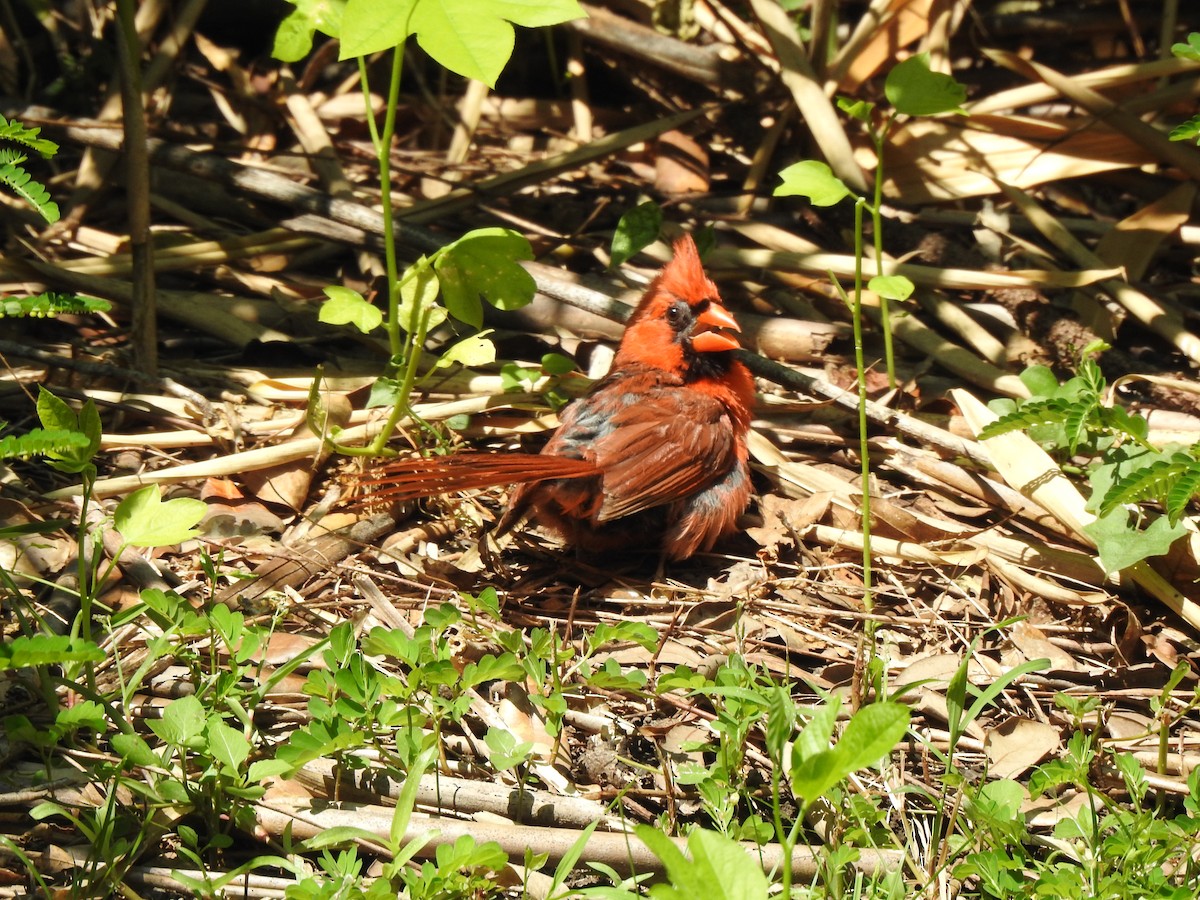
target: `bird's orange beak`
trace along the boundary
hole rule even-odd
[[[692,336],[692,347],[699,352],[714,352],[738,349],[741,344],[727,331],[740,332],[740,327],[729,311],[719,304],[711,302],[704,311],[696,317],[696,322],[703,328]]]

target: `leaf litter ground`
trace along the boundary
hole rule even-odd
[[[1055,89],[984,61],[956,75],[971,86],[971,117],[962,123],[914,119],[893,136],[885,246],[892,256],[929,267],[935,279],[897,329],[899,389],[871,370],[871,396],[889,411],[872,426],[875,605],[864,607],[856,420],[837,391],[853,387],[848,318],[826,275],[846,258],[847,214],[767,201],[769,174],[802,155],[789,92],[771,74],[787,56],[728,10],[703,24],[692,71],[645,64],[679,39],[651,31],[620,52],[583,31],[589,94],[566,99],[522,99],[521,71],[473,110],[419,79],[404,113],[393,187],[441,242],[473,226],[502,224],[530,235],[546,282],[603,307],[611,294],[632,298],[663,259],[653,247],[619,274],[602,267],[616,219],[652,194],[674,227],[714,222],[718,247],[707,264],[743,323],[748,347],[830,388],[815,398],[764,379],[755,426],[756,504],[724,552],[656,572],[657,559],[589,561],[562,554],[531,532],[503,548],[478,545],[504,494],[432,500],[404,510],[359,509],[351,501],[360,466],[321,455],[302,418],[314,365],[324,363],[332,418],[354,428],[383,349],[316,324],[315,303],[328,283],[369,292],[378,282],[369,233],[356,245],[326,219],[284,232],[273,226],[299,207],[173,171],[157,184],[165,368],[173,382],[130,380],[118,325],[104,319],[21,320],[5,344],[4,414],[19,429],[33,424],[25,389],[43,383],[67,399],[96,398],[105,419],[101,494],[114,502],[151,476],[209,505],[204,539],[145,559],[125,558],[103,602],[121,611],[147,590],[175,590],[197,604],[229,605],[270,631],[248,660],[266,690],[252,715],[266,751],[313,721],[308,670],[329,667],[317,654],[290,665],[346,623],[361,636],[380,626],[408,633],[445,612],[445,659],[458,673],[509,647],[559,659],[545,676],[483,682],[441,732],[443,781],[422,787],[418,809],[462,817],[478,840],[496,839],[517,862],[525,845],[558,855],[559,830],[655,821],[712,826],[715,806],[688,779],[714,762],[726,706],[703,693],[643,689],[687,670],[702,682],[738,670],[785,685],[803,707],[829,691],[850,697],[870,682],[864,636],[870,632],[887,692],[907,687],[917,741],[898,747],[882,772],[860,772],[846,792],[884,799],[882,828],[900,836],[933,814],[925,796],[945,796],[943,752],[973,779],[1026,781],[1035,767],[1065,755],[1075,723],[1054,695],[1101,701],[1085,723],[1108,743],[1129,749],[1163,798],[1180,797],[1197,758],[1193,675],[1162,693],[1175,666],[1195,663],[1195,620],[1171,611],[1143,584],[1105,579],[1088,544],[1051,501],[1033,501],[1017,490],[1033,476],[1006,476],[964,459],[984,458],[955,388],[985,400],[1017,393],[1015,374],[1032,361],[1066,374],[1097,335],[1115,344],[1100,360],[1106,375],[1194,376],[1194,356],[1096,294],[1019,275],[1082,266],[1038,237],[1029,215],[1003,203],[996,180],[1029,190],[1085,242],[1137,226],[1150,241],[1110,241],[1104,264],[1140,268],[1155,293],[1185,303],[1196,291],[1189,272],[1197,238],[1185,185],[1149,149],[1081,107],[1055,106]],[[270,66],[250,65],[200,34],[171,90],[177,103],[159,131],[192,142],[217,139],[220,155],[273,175],[311,177],[300,150],[306,118],[281,115],[283,97],[315,110],[361,200],[373,196],[362,114],[331,72],[310,68],[297,91]],[[430,381],[419,411],[476,448],[536,447],[550,419],[543,392],[578,393],[578,375],[547,382],[534,371],[544,352],[563,353],[598,374],[617,326],[594,315],[540,299],[529,312],[496,318],[502,357],[528,362],[527,372],[452,372]],[[232,867],[260,840],[344,823],[312,816],[312,797],[354,803],[352,821],[386,835],[397,786],[315,760],[273,787],[223,863]],[[8,278],[120,298],[129,269],[120,198],[112,193],[40,249],[50,266]],[[10,738],[6,806],[21,813],[49,795],[65,806],[94,804],[104,789],[63,769],[88,772],[86,742],[53,758],[51,787],[39,756]],[[123,715],[144,735],[192,675],[186,659],[218,645],[199,634],[158,659]],[[69,620],[74,544],[67,535],[16,543],[5,567],[64,584],[37,601]],[[1195,441],[1195,398],[1168,382],[1138,381],[1121,400],[1147,415],[1160,440]],[[1138,80],[1117,58],[1095,62],[1091,44],[1048,45],[1023,34],[1003,41],[1107,91]],[[15,463],[3,497],[8,521],[74,514],[69,498],[47,506],[42,495],[72,486],[37,464]],[[88,851],[79,832],[14,818],[7,831],[50,878]],[[153,632],[134,626],[112,633],[97,685],[110,689],[150,654]],[[748,817],[770,776],[759,728],[748,725],[734,779],[747,791],[734,817]],[[522,812],[513,812],[513,772],[493,762],[505,751],[481,739],[490,728],[531,744]],[[844,90],[872,97],[886,31],[841,62]],[[962,665],[973,686],[1004,686],[959,735],[951,696]],[[1194,594],[1195,556],[1186,540],[1154,563],[1163,581],[1186,598]],[[1083,796],[1069,789],[1023,806],[1033,832],[1047,835]],[[168,842],[146,847],[129,879],[153,892],[158,869],[189,868]],[[446,117],[469,123],[474,143],[465,158],[446,158]],[[26,715],[38,706],[21,677],[6,681],[5,708]],[[919,871],[935,872],[940,848],[911,838],[906,845]],[[1194,70],[1155,61],[1139,74],[1195,84]],[[717,74],[720,52],[738,55],[746,70],[726,83]],[[226,647],[206,665],[247,673]],[[833,838],[814,815],[805,834],[816,847]],[[413,670],[375,658],[377,671],[404,681]],[[577,140],[583,126],[629,141]],[[664,135],[642,127],[681,109]],[[230,88],[244,76],[270,104]],[[64,140],[64,168],[77,162],[80,146]],[[16,634],[15,605],[5,602],[6,629]],[[840,259],[801,260],[812,246]],[[1165,758],[1157,737],[1163,721],[1171,733]],[[1005,675],[1044,660],[1010,684]],[[873,331],[867,358],[883,354]],[[958,441],[978,457],[947,452]],[[868,858],[896,868],[898,855]]]

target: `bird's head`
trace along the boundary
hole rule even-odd
[[[633,362],[687,374],[706,361],[717,362],[708,355],[721,354],[721,360],[740,345],[733,333],[741,330],[737,322],[722,304],[716,286],[704,273],[694,241],[686,234],[675,243],[673,258],[653,281],[628,321],[614,364],[618,366]]]

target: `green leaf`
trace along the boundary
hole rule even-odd
[[[44,185],[32,179],[29,173],[17,164],[11,162],[0,164],[0,183],[7,185],[11,190],[37,210],[47,222],[54,223],[61,217],[57,204],[50,200],[49,194]]]
[[[1027,797],[1026,792],[1018,782],[1010,779],[1001,779],[984,783],[974,801],[976,811],[987,816],[990,821],[1011,822],[1017,821],[1022,805]]]
[[[528,741],[518,742],[515,736],[510,732],[502,728],[490,727],[485,735],[485,742],[489,750],[488,756],[489,760],[496,769],[501,771],[511,769],[525,762],[529,757],[533,749],[533,743]]]
[[[1033,397],[1044,399],[1055,396],[1060,386],[1058,379],[1049,367],[1042,365],[1030,365],[1018,375],[1020,379],[1030,391]]]
[[[492,333],[490,329],[475,335],[468,336],[449,347],[436,361],[435,367],[447,367],[457,363],[469,368],[488,365],[496,361],[496,353],[495,344],[485,336]]]
[[[913,293],[915,286],[909,279],[903,276],[877,276],[870,279],[868,286],[870,290],[889,300],[902,301],[907,299]]]
[[[693,868],[691,862],[667,835],[661,831],[646,825],[640,824],[635,827],[635,834],[662,862],[672,886],[681,890],[681,897],[700,897],[705,886]]]
[[[1179,141],[1196,140],[1200,145],[1200,113],[1178,125],[1169,132],[1168,136],[1171,141]]]
[[[105,729],[106,723],[103,707],[97,702],[90,700],[84,700],[58,711],[54,723],[66,733],[72,733],[82,728],[87,728],[100,733]]]
[[[209,754],[226,768],[237,771],[248,757],[251,749],[249,742],[241,732],[227,725],[214,716],[207,724],[205,731]]]
[[[130,766],[153,767],[162,767],[162,761],[151,749],[145,740],[138,733],[120,733],[113,735],[110,739],[111,746],[120,756],[123,761]]]
[[[329,299],[322,304],[319,313],[319,322],[337,325],[354,324],[362,333],[368,333],[378,327],[383,322],[383,313],[354,290],[340,286],[329,286],[323,289]]]
[[[547,353],[541,359],[541,368],[547,375],[558,376],[569,374],[576,369],[576,363],[572,358],[558,353]]]
[[[1200,61],[1200,32],[1190,32],[1187,38],[1187,43],[1176,43],[1172,45],[1171,51],[1174,56],[1195,61]]]
[[[341,60],[394,48],[414,33],[421,47],[443,67],[464,77],[475,79],[493,87],[512,54],[514,43],[514,25],[540,27],[584,17],[583,10],[575,0],[349,0],[341,24]]]
[[[275,37],[272,54],[275,58],[288,62],[298,61],[311,51],[313,39],[316,30],[336,38],[341,33],[341,24],[347,0],[288,0],[296,7],[281,23]]]
[[[878,702],[862,708],[852,716],[835,748],[843,755],[842,764],[850,768],[847,773],[872,765],[888,754],[903,737],[907,729],[911,713],[908,707],[903,704],[894,702]]]
[[[371,843],[379,843],[380,837],[375,832],[353,826],[334,826],[322,830],[311,838],[305,840],[301,846],[308,851],[314,851],[349,844],[355,841],[363,841]]]
[[[203,705],[199,699],[192,694],[173,701],[166,706],[161,719],[148,719],[147,723],[153,732],[169,745],[176,748],[185,748],[194,747],[203,731],[206,721],[206,715]]]
[[[482,296],[499,309],[509,310],[519,308],[532,300],[536,289],[533,277],[519,265],[517,260],[534,258],[527,240],[516,232],[498,227],[473,230],[443,249],[435,264],[447,308],[456,319],[477,328],[482,327]]]
[[[960,106],[966,99],[966,89],[951,76],[930,71],[930,53],[924,52],[913,56],[895,66],[885,80],[885,93],[889,101],[898,112],[913,116],[932,115],[948,112],[967,114]]]
[[[1173,492],[1186,476],[1190,483],[1200,472],[1200,464],[1186,453],[1175,453],[1170,456],[1149,452],[1126,454],[1121,450],[1110,455],[1112,460],[1092,473],[1093,496],[1103,496],[1096,513],[1104,516],[1122,506],[1147,500],[1165,500],[1169,492]],[[1182,499],[1185,504],[1190,497],[1190,493]]]
[[[195,536],[197,532],[194,527],[203,517],[207,509],[205,502],[191,498],[176,498],[163,503],[158,485],[147,485],[125,498],[118,506],[114,515],[114,526],[128,544],[138,547],[160,547],[178,544]]]
[[[837,744],[832,748],[798,759],[797,744],[793,748],[793,765],[790,775],[794,791],[807,803],[812,803],[854,771],[873,764],[889,752],[903,736],[907,728],[910,714],[908,707],[900,703],[880,702],[860,709],[851,719]]]
[[[612,238],[610,254],[612,268],[620,266],[658,238],[663,218],[661,207],[655,201],[647,201],[624,213],[621,217]]]
[[[1083,530],[1096,544],[1100,563],[1107,574],[1113,574],[1149,557],[1166,554],[1174,542],[1187,532],[1183,521],[1172,525],[1166,516],[1157,517],[1147,528],[1140,530],[1130,526],[1128,511],[1121,507],[1085,526]]]
[[[863,122],[869,121],[870,116],[876,106],[873,102],[851,98],[843,96],[838,96],[836,101],[838,108],[856,120]]]
[[[438,278],[426,257],[422,256],[405,271],[400,283],[400,303],[398,309],[399,324],[407,331],[412,332],[419,330],[420,325],[419,316],[426,316],[424,328],[427,332],[444,322],[448,315],[447,311],[437,304],[439,289]]]
[[[31,636],[21,635],[10,641],[0,642],[0,671],[75,662],[86,663],[96,663],[105,660],[105,653],[94,643],[65,635],[36,634]]]
[[[797,195],[807,197],[813,205],[823,207],[831,206],[852,195],[851,190],[835,175],[827,164],[814,160],[805,160],[789,166],[780,172],[782,183],[774,189],[774,196],[790,196]]]
[[[101,437],[101,425],[98,412],[93,401],[89,399],[84,403],[78,414],[64,401],[57,397],[47,389],[39,386],[37,409],[40,422],[47,429],[55,430],[60,429],[83,434],[88,439],[85,444],[47,453],[47,460],[55,469],[76,474],[85,468],[99,450]]]
[[[761,864],[752,858],[742,846],[730,838],[713,831],[699,829],[689,834],[688,843],[693,871],[703,887],[698,897],[725,900],[764,900],[768,895],[768,882]]]
[[[0,139],[17,143],[29,148],[44,157],[52,157],[57,153],[59,146],[56,142],[40,137],[40,127],[28,127],[17,120],[9,120],[0,114]]]
[[[269,778],[280,776],[288,772],[292,768],[286,761],[278,759],[260,759],[251,764],[247,772],[247,781],[252,784],[260,783]]]

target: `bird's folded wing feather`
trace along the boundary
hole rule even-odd
[[[676,388],[648,395],[645,401],[620,411],[613,420],[611,429],[594,443],[596,465],[603,473],[604,502],[599,514],[599,522],[609,521],[684,498],[706,487],[724,475],[736,462],[735,438],[725,410],[719,401],[698,391],[683,391]]]

